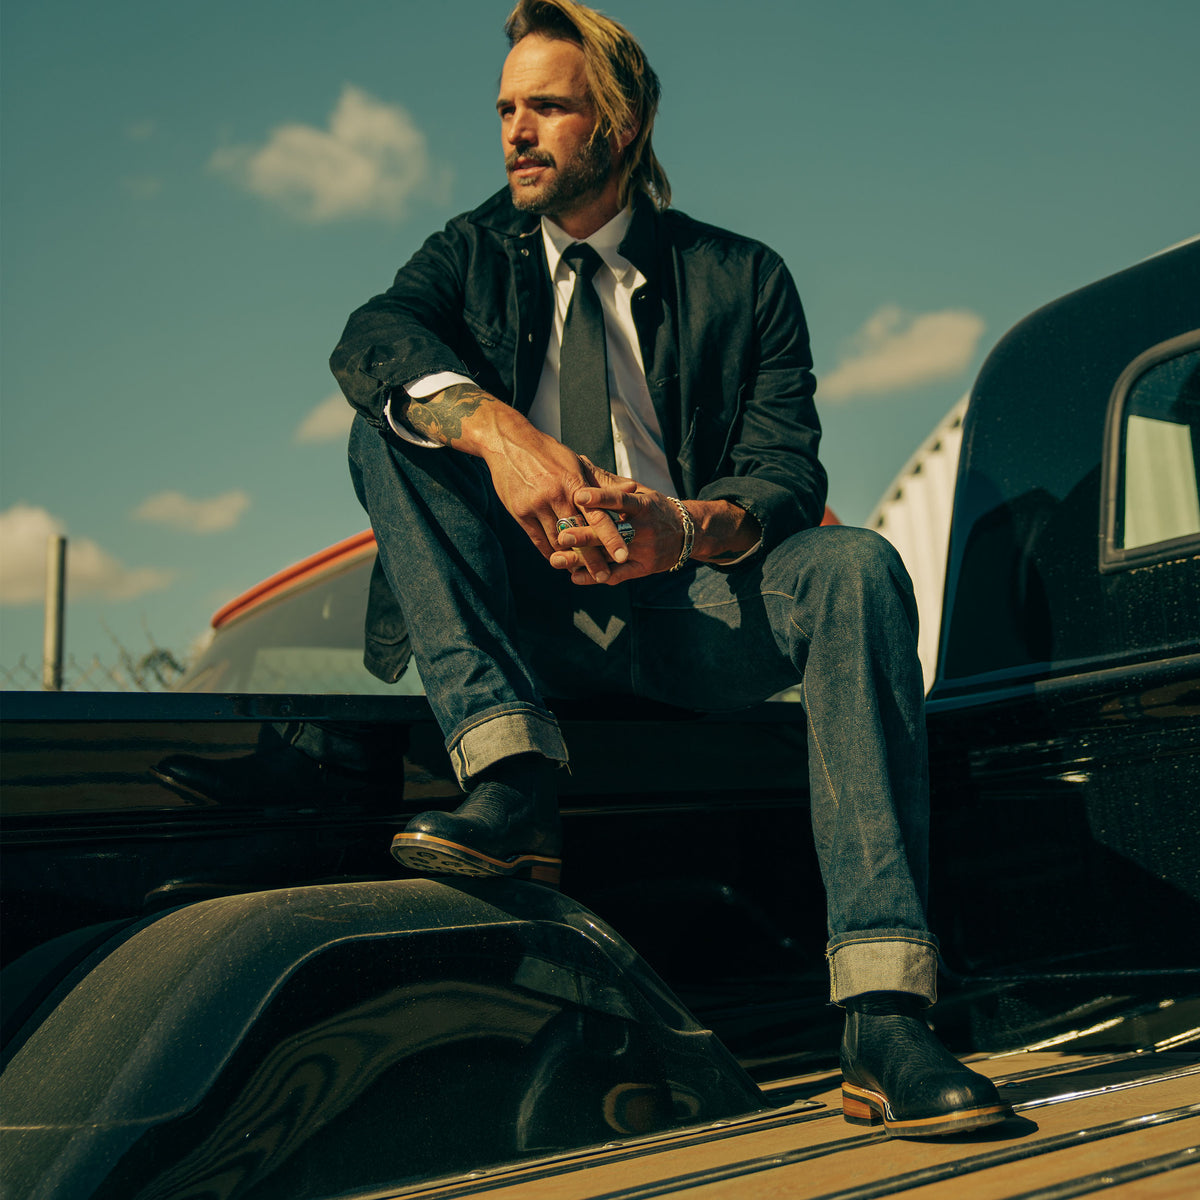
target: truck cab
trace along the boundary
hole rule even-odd
[[[1200,927],[1200,426],[1200,243],[1192,241],[1049,304],[1015,326],[989,355],[971,392],[956,483],[936,678],[927,703],[935,786],[935,854],[946,960],[964,974],[1014,982],[1015,998],[976,1020],[994,1031],[1022,1004],[1032,1028],[1069,1000],[1112,990],[1124,972],[1143,980],[1200,965],[1195,931]],[[1038,975],[1064,982],[1053,1002],[1014,979]]]

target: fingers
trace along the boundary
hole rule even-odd
[[[616,476],[609,476],[613,482],[597,486],[587,486],[577,489],[572,496],[573,503],[581,510],[593,509],[604,509],[623,510],[628,502],[629,497],[635,493],[639,486],[635,481],[622,479]]]
[[[594,549],[602,553],[607,562],[619,564],[628,561],[627,537],[630,541],[634,535],[632,525],[623,520],[623,515],[612,510],[592,509],[582,514],[580,518],[567,529],[560,520],[557,544],[564,549],[588,550]]]
[[[602,552],[594,548],[577,548],[577,549],[557,551],[550,556],[550,564],[557,569],[570,571],[574,583],[589,584],[602,584],[608,582],[611,574],[612,565]]]
[[[546,457],[562,472],[555,478],[538,456],[534,460],[535,472],[523,472],[507,462],[499,477],[493,469],[493,479],[507,509],[516,516],[537,547],[556,569],[569,571],[577,583],[608,583],[613,567],[627,562],[630,556],[617,521],[625,519],[625,504],[638,487],[636,482],[603,470],[555,441]],[[573,463],[565,466],[559,460],[569,454]],[[625,536],[632,536],[631,525],[624,525]],[[588,499],[586,507],[574,498],[578,496]]]
[[[580,460],[586,465],[594,483],[598,487],[623,493],[633,493],[639,486],[636,481],[628,477],[621,476],[597,466],[586,457],[581,455]]]
[[[608,559],[617,564],[627,561],[629,555],[628,548],[618,525],[620,514],[615,514],[612,510],[598,509],[590,509],[584,512],[588,525],[588,533],[598,540]],[[577,542],[584,539],[578,531],[574,531]]]
[[[607,581],[612,565],[602,547],[594,543],[583,514],[575,514],[557,518],[555,533],[548,556],[551,565],[557,569],[570,571],[573,577],[582,576],[581,582],[593,583],[603,583]]]
[[[614,563],[624,563],[629,555],[621,550],[627,544],[618,523],[624,520],[637,524],[636,519],[630,511],[632,497],[638,486],[634,481],[614,476],[608,477],[615,482],[611,485],[581,488],[574,493],[573,500],[587,518],[589,526],[599,540],[605,547]]]

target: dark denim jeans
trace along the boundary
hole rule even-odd
[[[376,532],[382,566],[405,611],[415,658],[460,781],[465,785],[495,761],[530,750],[564,762],[568,752],[543,696],[634,695],[701,710],[738,709],[799,684],[807,718],[812,824],[827,895],[832,999],[838,1002],[868,990],[901,990],[935,999],[936,940],[926,927],[928,781],[915,600],[905,568],[890,544],[869,530],[836,526],[798,532],[760,560],[722,572],[701,564],[611,588],[576,586],[548,565],[498,501],[481,459],[384,438],[359,417],[350,436],[350,458],[355,487]]]

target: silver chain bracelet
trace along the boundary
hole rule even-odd
[[[695,536],[695,527],[692,517],[683,503],[678,499],[672,496],[666,497],[677,507],[681,516],[683,529],[683,541],[680,555],[676,563],[669,570],[669,574],[679,571],[689,559],[693,548]]]

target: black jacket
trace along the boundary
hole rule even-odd
[[[647,278],[633,299],[633,313],[650,392],[660,422],[671,474],[680,497],[736,502],[759,521],[764,553],[794,532],[821,522],[827,481],[817,457],[820,429],[813,402],[815,386],[804,314],[793,281],[779,256],[760,243],[696,221],[674,210],[660,213],[639,194],[632,223],[619,251]],[[467,374],[486,390],[527,413],[536,392],[552,324],[552,294],[537,216],[517,212],[505,189],[429,238],[398,273],[391,288],[352,314],[330,364],[349,402],[377,427],[385,423],[383,411],[390,390],[443,370]]]

